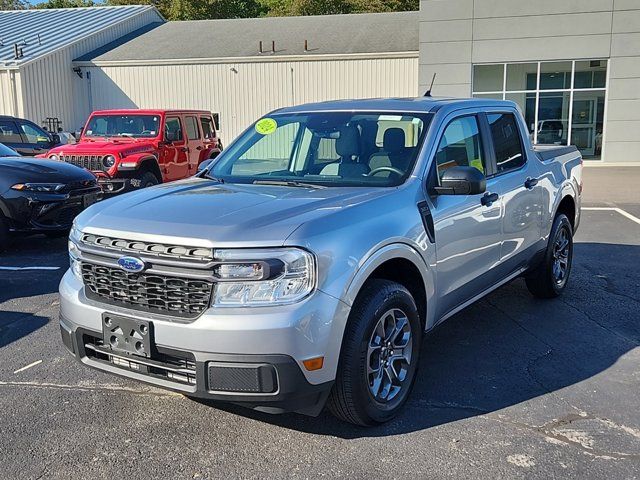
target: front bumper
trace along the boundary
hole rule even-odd
[[[11,214],[11,231],[28,233],[66,230],[70,228],[74,218],[88,205],[86,199],[90,198],[92,203],[102,199],[102,193],[99,187],[76,194],[62,194],[27,192],[16,192],[5,198]]]
[[[61,329],[63,341],[69,350],[85,365],[196,397],[235,403],[269,413],[296,412],[317,416],[321,411],[335,379],[345,319],[348,313],[344,304],[318,291],[305,301],[293,306],[240,309],[209,309],[199,318],[191,322],[126,310],[98,303],[85,297],[82,282],[68,271],[61,283]],[[102,344],[102,317],[105,312],[152,322],[156,350],[149,358],[115,352]],[[323,369],[308,372],[301,362],[319,356],[325,357]]]
[[[105,195],[117,195],[136,190],[141,187],[140,186],[139,180],[135,179],[119,178],[113,178],[102,176],[98,176],[98,182]]]

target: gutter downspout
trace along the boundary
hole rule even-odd
[[[9,102],[11,110],[11,116],[18,117],[18,103],[16,87],[15,70],[9,67],[5,67],[5,71],[7,76],[7,81],[9,88],[9,96],[10,94]]]

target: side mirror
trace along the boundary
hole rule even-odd
[[[483,173],[474,167],[466,166],[456,166],[446,170],[441,178],[440,185],[433,188],[438,195],[475,195],[484,193],[486,190],[486,179]]]
[[[203,171],[208,167],[209,167],[214,160],[215,159],[208,159],[199,164],[197,171],[197,173],[201,173]]]

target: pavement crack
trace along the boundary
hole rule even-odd
[[[588,313],[584,311],[572,304],[560,298],[559,300],[564,304],[570,308],[585,316],[589,320],[604,330],[608,332],[622,340],[629,343],[635,347],[640,346],[640,344],[637,340],[628,337],[618,332],[603,324],[595,319]]]
[[[422,407],[440,409],[446,409],[465,410],[474,412],[479,414],[483,414],[490,413],[490,410],[470,405],[459,404],[454,402],[435,402],[427,400],[422,400],[418,399],[410,403],[416,406],[416,404]]]
[[[169,391],[159,391],[155,392],[136,389],[127,387],[111,385],[97,385],[93,386],[85,385],[77,385],[61,384],[38,382],[26,382],[0,381],[0,387],[32,388],[35,389],[54,389],[76,391],[82,392],[119,393],[128,393],[136,395],[163,397],[182,397],[181,394]]]

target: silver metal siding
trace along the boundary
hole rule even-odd
[[[271,110],[296,104],[334,99],[409,96],[417,96],[418,58],[414,57],[390,58],[333,59],[300,61],[230,63],[220,64],[141,65],[88,67],[92,77],[92,95],[95,109],[110,108],[185,108],[203,109],[220,113],[221,123],[220,128],[223,140],[226,145],[255,120]]]

